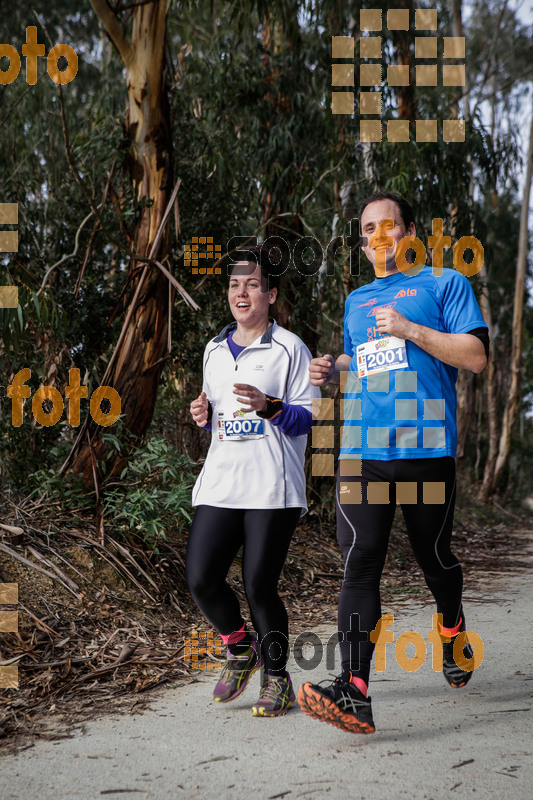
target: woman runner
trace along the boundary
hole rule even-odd
[[[211,446],[193,491],[194,519],[191,527],[186,560],[187,581],[196,604],[219,633],[227,648],[227,657],[212,696],[216,702],[231,702],[243,692],[253,672],[264,666],[264,675],[259,698],[252,710],[253,716],[280,716],[296,702],[290,677],[286,669],[288,645],[288,620],[286,610],[276,588],[298,518],[306,512],[304,457],[308,433],[312,427],[311,400],[320,396],[320,390],[309,384],[310,352],[298,337],[277,325],[268,315],[278,293],[279,277],[271,274],[272,266],[266,247],[249,247],[250,260],[235,263],[229,280],[228,300],[234,321],[206,346],[203,365],[203,391],[189,406],[196,425],[211,430]],[[255,633],[246,628],[236,595],[225,580],[229,569],[241,546],[243,583]]]

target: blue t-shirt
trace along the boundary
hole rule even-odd
[[[461,334],[486,325],[468,280],[454,269],[444,269],[443,276],[434,276],[431,267],[425,266],[416,277],[399,273],[379,279],[352,292],[346,300],[344,326],[345,352],[353,357],[343,393],[343,423],[340,458],[360,458],[379,460],[456,456],[457,439],[455,386],[458,370],[438,360],[407,339],[405,354],[409,366],[358,377],[357,345],[384,338],[375,325],[375,312],[378,307],[392,307],[411,321],[447,333]]]

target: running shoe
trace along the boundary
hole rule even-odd
[[[355,733],[362,733],[367,734],[375,732],[375,728],[372,715],[371,698],[366,698],[362,693],[353,683],[344,681],[339,677],[325,686],[318,684],[305,683],[299,688],[298,699],[299,705],[305,713],[314,718],[332,724],[341,729]]]
[[[223,665],[219,680],[213,692],[213,699],[217,702],[229,702],[237,698],[245,689],[253,673],[262,667],[263,663],[263,659],[261,654],[258,655],[258,644],[257,639],[254,635],[252,643],[247,650],[237,656],[228,651],[227,658]]]
[[[449,685],[453,688],[460,688],[465,686],[472,676],[472,671],[466,671],[460,668],[456,663],[453,653],[454,644],[461,632],[466,630],[464,615],[462,615],[460,633],[454,636],[448,641],[443,641],[443,674]],[[463,656],[467,659],[472,659],[474,654],[471,644],[467,642],[463,648]]]
[[[296,700],[290,677],[287,672],[287,677],[282,677],[265,674],[258,701],[254,705],[252,709],[253,716],[270,717],[285,715],[290,707],[294,705]]]

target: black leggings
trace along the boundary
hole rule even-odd
[[[231,509],[199,505],[196,510],[190,532],[186,560],[187,583],[198,607],[216,629],[224,636],[239,630],[243,624],[238,598],[226,581],[229,568],[242,545],[242,576],[252,622],[261,642],[266,673],[274,673],[285,668],[288,650],[288,619],[286,610],[277,590],[278,581],[301,510],[297,508],[275,509]]]
[[[455,498],[455,460],[451,457],[382,461],[362,460],[361,477],[337,477],[337,537],[346,565],[339,603],[338,622],[343,674],[349,670],[367,683],[374,646],[368,635],[381,617],[380,582],[396,505],[396,493],[402,492],[399,498],[411,546],[426,582],[437,603],[437,611],[442,613],[444,626],[453,627],[459,622],[463,581],[461,565],[450,550]],[[355,502],[359,488],[354,483],[361,484],[360,502]],[[368,486],[373,484],[369,498],[375,502],[368,502]],[[444,503],[436,502],[443,494]],[[386,500],[387,490],[389,494],[388,502],[376,502]]]

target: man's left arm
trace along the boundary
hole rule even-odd
[[[446,333],[411,321],[392,308],[381,308],[376,311],[376,325],[380,333],[397,336],[411,341],[437,359],[453,367],[467,369],[475,373],[480,373],[486,365],[487,359],[484,343],[475,335],[468,333]]]

